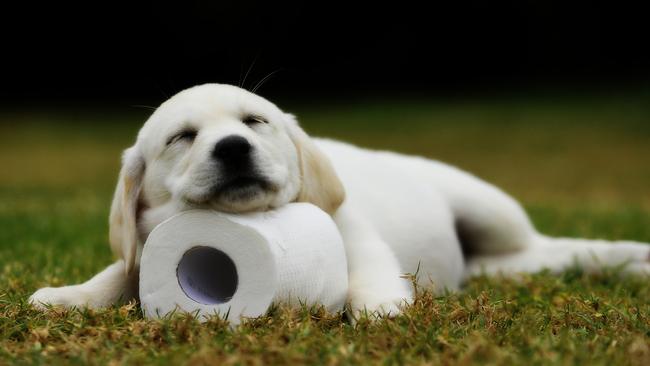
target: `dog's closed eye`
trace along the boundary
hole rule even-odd
[[[258,124],[267,124],[268,122],[267,120],[260,116],[256,115],[245,115],[242,119],[243,123],[249,126],[252,126]]]
[[[189,128],[181,131],[173,135],[167,140],[166,145],[168,146],[176,143],[182,141],[188,142],[192,142],[196,137],[198,132],[194,129],[189,129]]]

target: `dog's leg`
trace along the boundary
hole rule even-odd
[[[412,298],[411,286],[408,280],[404,278],[397,259],[387,243],[385,243],[371,225],[361,217],[353,213],[351,208],[343,205],[334,217],[342,235],[346,250],[348,264],[349,282],[348,298],[353,312],[352,317],[357,316],[361,312],[383,315],[394,316],[399,314],[401,305],[411,302]]]
[[[451,205],[456,221],[456,230],[466,256],[466,264],[465,278],[483,273],[513,275],[517,273],[531,273],[546,269],[557,273],[574,265],[578,265],[588,272],[599,272],[605,267],[623,266],[622,270],[627,273],[641,273],[650,274],[650,245],[630,241],[610,242],[599,240],[553,238],[538,234],[522,207],[515,200],[493,185],[479,180],[462,172],[452,171],[449,175],[457,174],[455,184],[443,185],[442,189]]]
[[[481,255],[471,258],[468,262],[466,270],[467,277],[484,273],[489,274],[515,275],[519,273],[531,273],[546,269],[558,273],[572,266],[576,265],[589,273],[597,273],[608,267],[620,267],[623,273],[650,275],[650,245],[642,243],[626,241],[611,242],[600,240],[572,239],[568,238],[553,238],[541,235],[537,235],[534,241],[524,250],[507,254],[491,255]]]
[[[61,287],[56,288],[48,287],[40,289],[33,294],[29,299],[30,303],[39,308],[45,308],[46,304],[55,305],[61,305],[67,307],[85,307],[98,308],[107,307],[122,301],[126,302],[131,300],[137,298],[138,284],[138,272],[136,269],[127,275],[125,271],[124,261],[120,260],[112,264],[89,280],[81,284]]]

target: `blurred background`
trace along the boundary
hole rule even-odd
[[[440,159],[467,169],[507,190],[522,201],[542,230],[568,235],[650,238],[650,65],[648,13],[630,1],[463,1],[456,2],[364,4],[325,2],[218,2],[214,1],[140,2],[99,1],[80,4],[22,2],[3,10],[0,28],[2,59],[0,90],[0,167],[0,243],[53,241],[79,255],[89,254],[79,242],[94,242],[103,263],[109,258],[106,242],[106,217],[119,166],[120,151],[134,142],[135,134],[155,106],[182,89],[199,83],[214,82],[242,85],[296,114],[308,133],[342,139],[372,148],[396,150]],[[26,244],[0,253],[29,253],[31,247]]]
[[[645,86],[650,72],[650,56],[647,45],[650,25],[645,11],[633,2],[563,1],[490,1],[468,0],[421,5],[415,2],[356,4],[349,2],[226,2],[189,0],[172,2],[148,1],[131,2],[101,1],[91,4],[22,2],[12,9],[5,9],[2,24],[2,102],[11,106],[20,103],[79,106],[85,102],[117,106],[147,102],[156,104],[177,91],[192,85],[208,82],[239,84],[251,89],[263,78],[274,72],[259,92],[273,99],[284,97],[288,100],[334,100],[384,95],[392,98],[406,93],[446,97],[542,90],[609,91],[613,88]]]

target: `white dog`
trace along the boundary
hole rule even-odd
[[[73,286],[40,289],[29,298],[34,305],[53,304],[76,306],[104,307],[137,298],[138,263],[143,243],[155,225],[181,211],[196,208],[207,208],[230,212],[266,210],[295,201],[311,202],[332,215],[345,241],[349,275],[349,301],[354,311],[365,310],[394,315],[400,312],[400,305],[412,300],[411,284],[402,274],[418,272],[418,283],[438,289],[457,289],[466,277],[481,273],[513,275],[548,268],[556,273],[576,263],[593,273],[605,266],[626,265],[624,271],[650,274],[650,246],[641,243],[596,241],[551,238],[538,233],[518,203],[497,188],[463,171],[436,161],[388,152],[365,150],[342,142],[308,138],[291,114],[286,114],[269,101],[242,89],[230,85],[206,84],[182,91],[161,105],[143,126],[134,145],[126,150],[110,214],[110,243],[119,260],[85,283]]]

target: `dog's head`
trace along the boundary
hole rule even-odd
[[[110,213],[110,241],[114,251],[124,259],[128,271],[133,268],[139,241],[138,220],[144,212],[164,205],[171,206],[177,212],[193,208],[205,208],[228,212],[258,211],[281,206],[292,201],[310,202],[332,214],[344,200],[344,190],[330,163],[299,126],[293,116],[283,112],[271,102],[247,91],[230,85],[206,84],[182,91],[165,102],[155,111],[140,130],[135,144],[124,152],[122,166]]]

